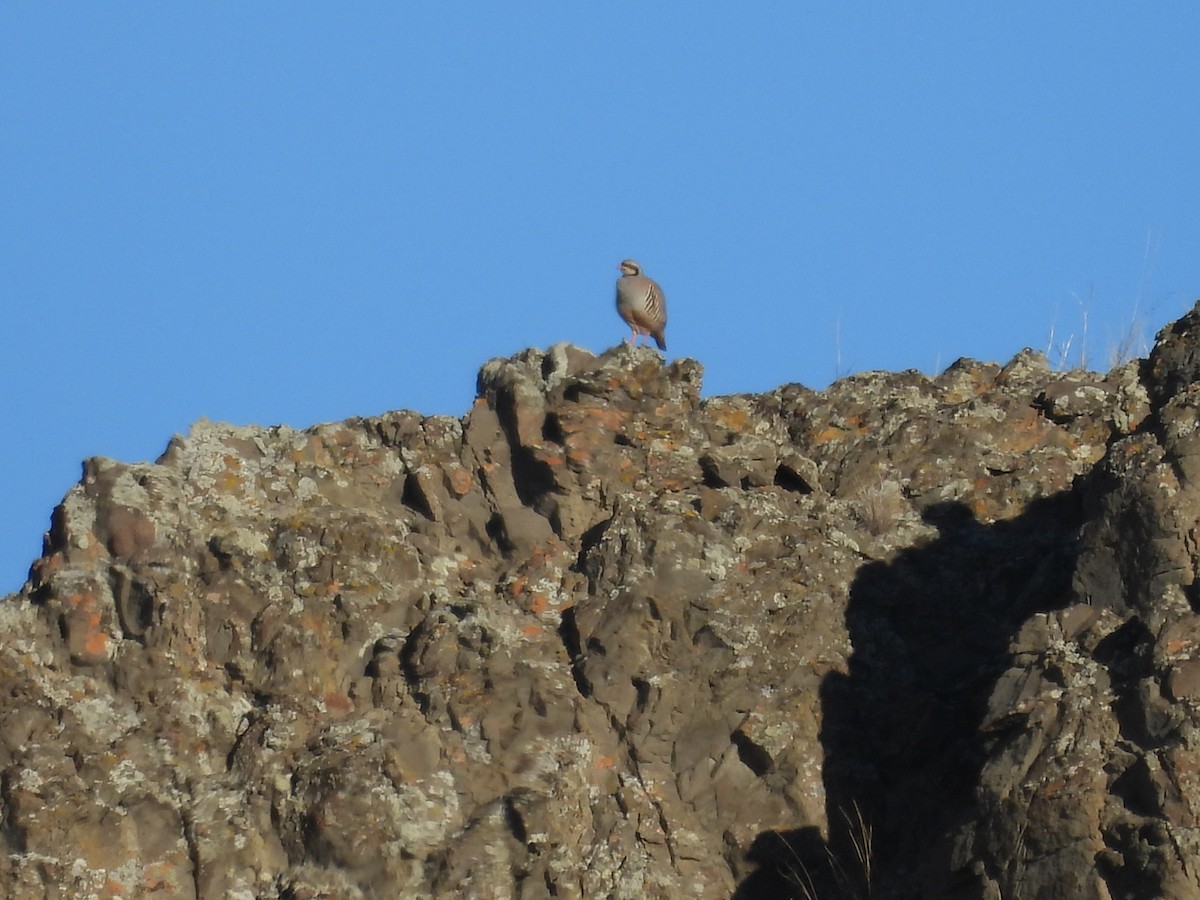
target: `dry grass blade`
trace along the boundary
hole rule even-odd
[[[785,880],[794,885],[802,892],[803,900],[819,900],[817,890],[809,870],[795,850],[787,840],[778,830],[773,830],[775,835],[787,849],[799,870],[790,864],[786,866]]]
[[[837,897],[852,900],[870,900],[873,894],[873,831],[857,801],[852,801],[849,812],[845,807],[838,807],[846,828],[844,832],[853,852],[853,859],[849,853],[837,854],[828,843],[824,843],[824,852],[828,866],[827,874],[833,877],[831,883],[822,875],[821,882],[828,888],[832,888]],[[823,898],[817,880],[800,855],[783,834],[775,830],[773,833],[787,849],[792,861],[781,867],[784,879],[798,890],[801,900],[833,900],[828,896]]]
[[[852,801],[854,816],[853,820],[843,807],[840,811],[847,825],[847,833],[850,839],[862,873],[866,897],[870,897],[872,892],[873,838],[872,827],[866,822],[861,809],[857,801]]]

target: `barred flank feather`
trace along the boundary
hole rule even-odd
[[[661,288],[656,282],[643,274],[640,265],[632,260],[625,260],[619,265],[623,275],[617,281],[616,303],[618,312],[632,330],[632,341],[636,344],[637,338],[642,335],[653,337],[659,349],[666,350],[665,327],[667,319],[665,297]]]

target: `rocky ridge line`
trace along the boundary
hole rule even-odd
[[[1055,372],[1028,350],[1004,366],[962,360],[934,379],[916,372],[856,374],[820,393],[792,384],[764,394],[700,399],[700,364],[621,346],[598,357],[566,344],[490,362],[480,371],[476,404],[462,420],[402,412],[297,430],[198,423],[153,465],[93,459],[58,509],[28,584],[1,605],[0,891],[8,897],[778,897],[1200,897],[1200,768],[1195,751],[1200,688],[1196,465],[1200,308],[1163,331],[1151,357],[1102,374]]]

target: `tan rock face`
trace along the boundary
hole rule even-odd
[[[1056,373],[1029,351],[1003,366],[961,360],[935,379],[915,372],[858,374],[818,393],[793,384],[767,394],[700,399],[701,366],[622,346],[599,357],[567,345],[491,361],[480,370],[476,402],[462,420],[403,412],[298,430],[199,423],[150,466],[94,459],[60,506],[28,585],[1,605],[0,895],[11,897],[1034,897],[1180,897],[1200,894],[1200,805],[1197,521],[1193,314],[1166,332],[1151,359],[1108,374]]]

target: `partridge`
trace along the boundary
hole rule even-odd
[[[640,335],[653,337],[659,349],[666,351],[665,328],[667,320],[665,298],[661,287],[652,279],[643,274],[641,266],[635,260],[627,259],[620,263],[619,268],[622,273],[616,284],[616,305],[619,315],[632,329],[631,341],[635,346]]]

